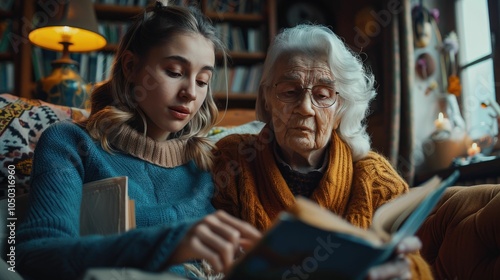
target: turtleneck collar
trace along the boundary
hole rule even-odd
[[[163,141],[157,141],[151,138],[144,136],[128,125],[125,125],[123,130],[120,134],[110,138],[110,142],[112,143],[113,147],[136,157],[157,165],[170,168],[185,164],[191,159],[186,158],[185,152],[186,142],[185,140],[174,139]]]

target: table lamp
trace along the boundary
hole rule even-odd
[[[42,48],[55,51],[62,51],[62,55],[59,59],[52,61],[52,71],[50,75],[40,80],[37,84],[36,97],[51,103],[61,105],[81,108],[86,107],[86,103],[91,89],[91,85],[86,83],[79,74],[77,68],[78,63],[70,58],[69,52],[88,52],[98,50],[102,48],[106,45],[106,38],[98,32],[98,25],[93,5],[91,0],[68,0],[64,1],[59,1],[54,10],[54,15],[49,18],[43,26],[38,26],[27,35],[31,43]]]

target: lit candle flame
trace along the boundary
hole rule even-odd
[[[443,121],[444,117],[443,113],[441,111],[438,115],[438,119],[439,121]]]

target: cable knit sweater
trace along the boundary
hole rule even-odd
[[[273,156],[273,146],[274,136],[267,125],[258,135],[245,134],[241,135],[230,135],[217,142],[218,152],[219,157],[213,172],[214,179],[217,187],[217,192],[213,199],[213,203],[216,208],[225,210],[233,215],[249,222],[261,230],[265,230],[269,228],[280,212],[287,209],[293,205],[295,199],[281,174]],[[318,186],[310,197],[313,201],[341,216],[354,225],[364,228],[368,228],[372,220],[374,210],[389,200],[407,191],[408,186],[386,159],[374,152],[370,152],[364,159],[353,162],[350,149],[334,132],[329,151],[329,163],[326,171]],[[432,279],[430,269],[420,255],[411,255],[413,279]]]
[[[199,170],[193,162],[184,156],[184,142],[177,140],[157,142],[150,138],[144,137],[129,127],[120,135],[111,140],[113,146],[116,150],[111,154],[103,150],[99,142],[94,141],[82,127],[69,122],[60,122],[48,128],[41,136],[35,151],[32,175],[32,191],[30,197],[30,207],[26,219],[16,233],[18,269],[23,275],[38,279],[75,279],[91,267],[133,267],[148,271],[160,271],[165,269],[165,263],[192,223],[206,214],[214,211],[210,201],[214,189],[210,173]],[[83,183],[123,175],[129,176],[129,197],[135,200],[136,214],[136,229],[121,234],[106,236],[79,236],[79,217]],[[170,269],[180,274],[183,270],[181,266],[175,266]]]

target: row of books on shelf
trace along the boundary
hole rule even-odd
[[[264,40],[265,36],[265,31],[261,28],[248,27],[248,28],[232,25],[229,23],[216,23],[216,29],[225,45],[232,51],[257,52],[261,52],[265,51],[265,44]],[[124,35],[130,24],[129,22],[107,21],[101,21],[99,24],[99,32],[105,36],[109,44],[117,44]]]
[[[119,43],[120,39],[124,36],[127,30],[130,25],[130,22],[108,21],[100,21],[98,25],[99,32],[106,38],[108,44],[115,44]]]
[[[208,6],[207,4],[209,10],[218,13],[231,13],[254,14],[261,14],[265,11],[264,6],[265,0],[241,0],[237,1],[231,0],[208,0]]]
[[[263,65],[260,63],[254,65],[248,66],[239,66],[228,69],[227,74],[228,89],[230,93],[254,94],[258,91],[258,87],[262,73],[262,69]],[[212,86],[213,92],[226,92],[226,73],[223,67],[216,69],[216,73],[212,82]]]
[[[5,62],[0,62],[0,93],[12,93],[14,89],[14,63],[9,61],[3,61]]]
[[[0,10],[6,11],[10,11],[12,8],[14,1],[15,0],[4,0],[0,1]]]
[[[264,41],[265,35],[265,31],[261,28],[251,28],[253,27],[246,28],[238,26],[231,25],[230,23],[225,22],[215,24],[217,32],[220,34],[221,39],[228,48],[229,50],[234,51],[259,52],[265,51],[265,45]]]
[[[0,21],[0,53],[6,52],[10,50],[10,35],[12,31],[12,21],[13,20],[8,19]]]
[[[114,53],[96,52],[91,52],[89,53],[72,53],[70,58],[78,63],[77,68],[81,77],[87,82],[92,83],[98,83],[110,77],[111,69],[115,54]],[[52,69],[51,62],[59,58],[60,53],[44,49],[34,46],[32,55],[34,76],[37,81],[51,74]]]

